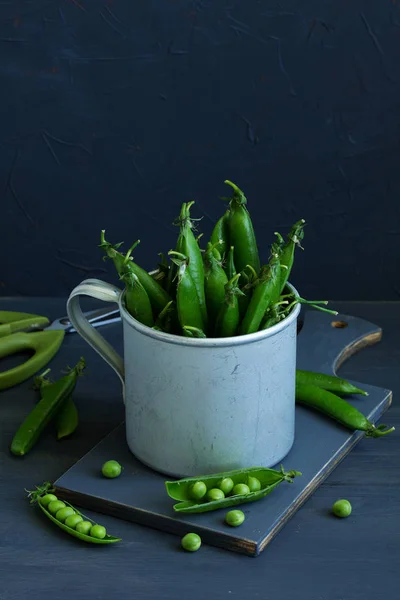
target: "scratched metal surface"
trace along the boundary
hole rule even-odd
[[[341,2],[285,0],[272,2],[219,0],[148,0],[142,3],[125,0],[12,0],[0,2],[0,185],[2,216],[0,223],[1,294],[6,295],[66,295],[84,276],[99,276],[116,281],[111,265],[104,263],[97,247],[100,229],[106,228],[111,241],[142,239],[136,258],[146,268],[152,268],[159,252],[173,247],[177,229],[171,225],[183,201],[195,199],[194,216],[205,215],[199,227],[207,236],[224,207],[218,197],[226,194],[225,177],[237,182],[246,192],[264,260],[275,229],[285,232],[300,216],[308,220],[304,254],[299,252],[293,282],[304,295],[353,299],[396,299],[400,286],[395,268],[399,258],[398,229],[400,178],[398,163],[399,34],[400,12],[398,0]],[[377,248],[385,246],[386,255],[396,259],[382,262]],[[314,256],[320,256],[326,268],[319,268]]]

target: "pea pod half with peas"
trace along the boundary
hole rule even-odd
[[[31,504],[38,504],[45,516],[66,533],[83,541],[95,544],[109,544],[121,541],[121,539],[107,534],[106,530],[103,526],[99,525],[87,517],[67,502],[58,499],[50,483],[46,482],[41,486],[37,486],[35,490],[28,492]]]
[[[251,468],[236,470],[203,476],[186,478],[175,481],[165,481],[165,487],[170,498],[180,501],[173,506],[174,512],[189,513],[201,513],[260,500],[265,497],[284,481],[291,483],[295,477],[302,474],[293,470],[285,472],[282,466],[280,470],[260,467],[251,467]],[[226,487],[227,480],[231,480],[233,484]],[[260,485],[254,485],[256,479]],[[224,489],[229,491],[226,496]],[[201,494],[197,493],[201,488]]]

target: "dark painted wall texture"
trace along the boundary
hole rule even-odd
[[[263,258],[267,258],[275,229],[285,234],[292,223],[303,216],[308,221],[303,252],[298,254],[292,281],[308,298],[397,299],[400,294],[399,258],[400,208],[399,126],[400,122],[400,5],[398,0],[267,0],[95,0],[1,0],[0,5],[0,93],[1,295],[65,295],[85,277],[98,277],[115,282],[112,264],[104,263],[98,246],[100,230],[104,227],[110,240],[131,243],[138,237],[142,241],[135,257],[146,269],[155,265],[158,252],[170,250],[178,232],[171,224],[184,201],[195,200],[193,216],[204,216],[199,228],[207,235],[225,207],[219,198],[230,190],[222,183],[228,177],[245,190]]]

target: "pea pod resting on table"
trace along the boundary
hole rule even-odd
[[[48,482],[27,493],[31,500],[31,504],[37,504],[45,515],[56,525],[65,532],[72,536],[88,543],[104,545],[121,541],[122,539],[108,535],[104,527],[97,524],[79,511],[66,501],[59,500],[54,494],[54,490]],[[50,511],[54,505],[54,510]]]
[[[13,454],[17,456],[22,456],[28,453],[38,439],[43,430],[53,418],[66,400],[70,398],[75,388],[78,376],[82,373],[85,367],[85,361],[82,357],[75,367],[66,375],[54,383],[44,387],[41,398],[34,408],[28,415],[18,429],[13,438],[10,449]]]
[[[56,427],[57,439],[60,440],[73,434],[76,430],[79,424],[79,417],[78,410],[71,395],[65,401],[54,417],[55,425]],[[48,368],[43,374],[34,378],[34,388],[41,391],[41,397],[43,397],[43,391],[46,386],[54,385],[54,382],[53,382],[45,376],[51,371]]]
[[[358,395],[368,396],[368,392],[359,388],[358,388],[346,380],[336,376],[304,370],[296,369],[296,383],[299,384],[313,385],[337,394],[350,395]]]
[[[281,470],[258,467],[243,469],[209,475],[186,478],[174,481],[165,481],[165,487],[170,498],[180,501],[173,506],[174,511],[185,513],[201,513],[260,500],[269,494],[281,483],[285,481],[291,483],[296,476],[301,475],[298,471],[284,471],[282,466]],[[230,494],[225,497],[219,485],[228,479],[232,479],[233,485]],[[211,490],[220,490],[222,495],[220,499],[208,501],[206,496]],[[259,480],[260,488],[255,491],[250,491],[248,484],[250,478]],[[192,489],[197,490],[194,486],[202,487],[202,498],[194,499],[192,495]],[[234,494],[236,486],[240,489],[245,489],[246,493]],[[210,496],[217,496],[217,493]]]
[[[296,402],[317,410],[340,423],[350,430],[357,431],[364,431],[367,437],[380,437],[394,431],[394,427],[387,429],[385,425],[376,426],[372,423],[356,408],[344,399],[328,391],[314,385],[301,383],[296,383],[295,392],[296,398]]]

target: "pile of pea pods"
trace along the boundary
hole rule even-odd
[[[179,228],[176,246],[166,254],[160,253],[160,261],[155,271],[149,274],[133,260],[132,254],[139,241],[135,242],[126,254],[121,253],[119,244],[113,245],[105,240],[105,230],[101,232],[100,246],[108,257],[112,259],[118,274],[125,286],[125,305],[128,312],[137,320],[148,327],[171,334],[197,338],[214,337],[230,337],[249,334],[272,327],[289,315],[297,303],[309,304],[332,314],[338,313],[322,307],[327,301],[308,301],[293,292],[287,284],[293,267],[296,246],[300,248],[304,233],[305,220],[301,219],[295,222],[285,238],[276,232],[276,240],[271,246],[268,264],[261,264],[257,242],[251,217],[247,207],[247,198],[239,187],[227,179],[225,183],[232,189],[232,197],[224,199],[230,204],[215,224],[209,241],[202,248],[202,234],[196,236],[196,222],[200,220],[192,218],[190,212],[194,202],[183,203],[179,216],[175,223]]]

